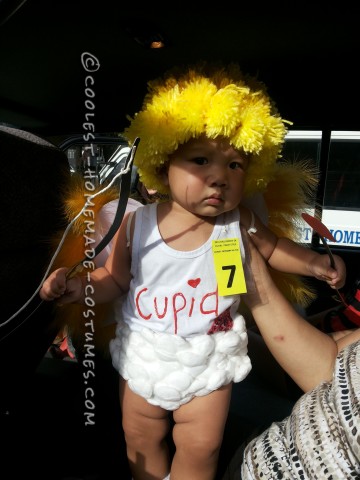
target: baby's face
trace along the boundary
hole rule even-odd
[[[226,211],[232,210],[240,204],[242,197],[246,170],[248,165],[248,159],[245,154],[236,150],[229,144],[228,140],[223,138],[211,139],[201,136],[182,145],[170,157],[167,172],[164,176],[164,183],[169,187],[172,200],[176,202],[186,209],[198,215],[207,216],[215,216]]]

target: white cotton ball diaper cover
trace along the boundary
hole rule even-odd
[[[132,331],[126,323],[119,322],[116,332],[116,338],[110,342],[110,349],[113,365],[119,373],[127,382],[132,391],[146,399],[150,404],[157,405],[167,410],[175,410],[196,396],[203,396],[231,382],[239,382],[247,376],[251,369],[251,363],[247,353],[247,336],[244,318],[237,313],[231,330],[185,338],[172,334],[155,332],[145,328],[139,331]]]

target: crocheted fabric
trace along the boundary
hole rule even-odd
[[[291,415],[282,422],[275,422],[261,435],[252,441],[246,449],[242,469],[232,479],[251,480],[255,479],[270,480],[315,480],[356,479],[360,478],[360,340],[341,351],[337,359],[332,382],[323,383],[300,398],[295,405]]]

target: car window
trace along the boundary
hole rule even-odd
[[[308,213],[312,215],[318,214],[323,222],[334,236],[337,246],[341,246],[360,248],[360,190],[359,186],[360,176],[360,131],[331,131],[329,135],[321,131],[301,131],[293,130],[287,135],[283,152],[283,158],[291,160],[307,160],[311,162],[323,172],[319,180],[317,203]],[[314,243],[312,228],[304,222],[302,233],[302,242],[307,243]]]

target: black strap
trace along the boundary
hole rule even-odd
[[[125,174],[121,176],[120,189],[120,194],[116,212],[113,222],[107,233],[94,249],[94,254],[91,259],[93,259],[100,253],[111,240],[120,226],[123,219],[127,204],[131,186],[131,178],[133,159],[140,140],[138,136],[134,141],[132,146],[126,159],[125,166],[128,170]],[[83,262],[89,260],[88,257],[84,257],[81,261],[74,265],[67,273],[67,278],[70,278],[83,270]]]
[[[106,234],[100,242],[94,249],[95,253],[95,257],[100,253],[111,240],[120,226],[125,213],[126,208],[131,186],[132,160],[135,154],[137,146],[138,146],[140,139],[137,137],[134,141],[126,160],[125,168],[130,167],[127,173],[121,177],[120,188],[120,195],[115,216],[113,222],[111,226]]]

